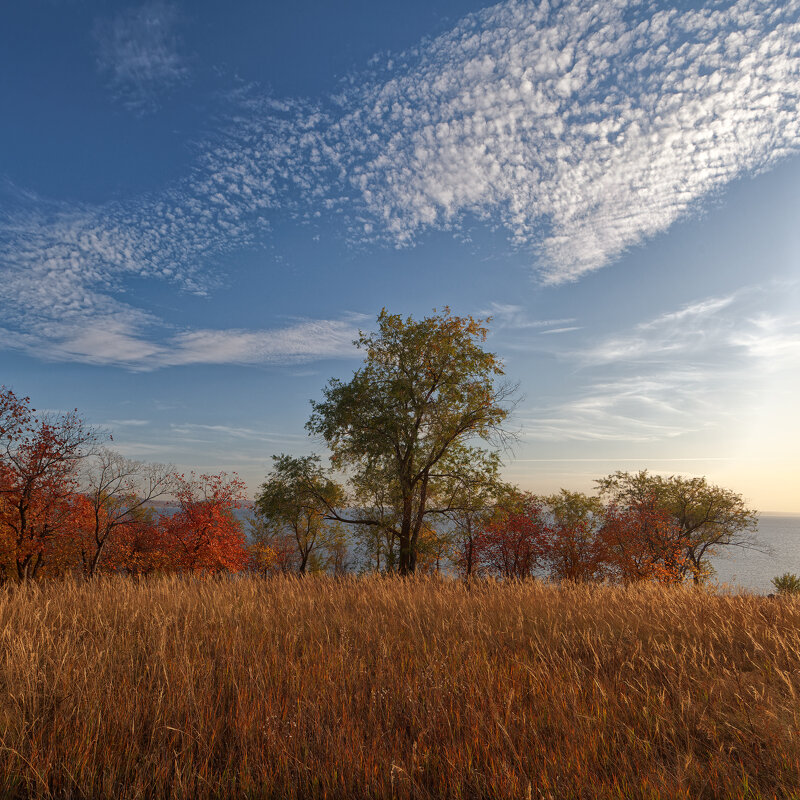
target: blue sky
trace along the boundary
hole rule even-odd
[[[800,389],[800,3],[507,2],[492,6],[466,2],[133,3],[31,0],[3,10],[0,40],[0,91],[0,381],[44,408],[79,408],[87,419],[112,431],[116,447],[132,457],[176,463],[181,468],[237,470],[256,489],[276,452],[311,452],[303,425],[326,380],[357,368],[356,331],[371,326],[380,308],[420,316],[447,303],[457,312],[493,316],[490,344],[524,394],[514,418],[520,441],[508,458],[507,476],[529,490],[590,489],[592,479],[618,468],[703,475],[738,491],[762,510],[800,511],[796,398]]]

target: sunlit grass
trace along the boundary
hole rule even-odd
[[[510,584],[407,581],[373,578],[336,581],[326,578],[219,581],[151,580],[137,585],[122,579],[14,588],[0,592],[1,695],[0,797],[308,797],[783,798],[800,796],[800,601],[658,588],[556,587],[539,583]]]

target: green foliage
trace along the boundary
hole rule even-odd
[[[791,573],[784,573],[783,575],[774,577],[771,582],[779,594],[784,595],[800,595],[800,577]]]
[[[509,410],[504,403],[514,390],[494,383],[503,373],[500,359],[482,349],[488,330],[482,320],[452,315],[448,307],[419,321],[382,311],[378,318],[378,333],[361,333],[355,344],[366,353],[364,363],[348,383],[333,378],[323,391],[324,401],[311,403],[313,411],[306,428],[324,440],[332,452],[332,462],[350,475],[362,507],[368,510],[357,522],[393,533],[399,545],[399,571],[404,573],[414,572],[425,515],[453,508],[459,497],[465,471],[490,473],[497,468],[497,455],[469,445],[474,439],[490,440],[499,433]]]
[[[620,508],[625,509],[653,501],[656,508],[666,512],[675,520],[686,543],[686,571],[692,574],[695,582],[699,582],[711,572],[708,558],[718,553],[720,548],[737,547],[752,549],[762,549],[755,536],[758,514],[747,506],[741,495],[709,483],[705,477],[664,476],[650,474],[646,469],[636,473],[618,471],[597,481],[601,496]]]
[[[254,530],[258,540],[273,547],[278,553],[286,550],[285,536],[293,539],[297,556],[297,569],[302,574],[313,568],[320,569],[321,562],[314,551],[326,545],[329,538],[336,549],[340,550],[341,531],[332,528],[325,519],[327,513],[346,502],[342,487],[328,476],[322,467],[318,456],[294,457],[282,454],[273,457],[274,467],[256,498],[255,509],[258,520]]]

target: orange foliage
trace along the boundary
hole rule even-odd
[[[245,484],[238,476],[221,473],[217,475],[179,476],[176,496],[180,509],[172,516],[161,515],[159,524],[163,531],[172,566],[187,572],[216,572],[221,570],[238,571],[247,567],[248,557],[241,523],[233,512],[240,507],[244,497]]]
[[[656,505],[655,497],[649,497],[625,509],[613,504],[606,509],[605,522],[601,534],[610,564],[619,579],[626,583],[641,580],[654,580],[669,584],[681,583],[689,566],[686,554],[686,539],[672,516]]]

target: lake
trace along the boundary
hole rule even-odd
[[[721,584],[728,584],[734,587],[765,593],[773,592],[774,588],[771,583],[771,578],[788,572],[800,575],[800,515],[759,515],[758,539],[772,550],[768,553],[732,549],[728,555],[714,558],[712,562],[716,570],[715,580]]]
[[[759,518],[758,539],[770,549],[768,553],[732,548],[727,554],[711,559],[716,572],[712,579],[720,584],[726,584],[734,588],[744,589],[766,594],[774,591],[771,581],[773,577],[789,572],[800,575],[800,515],[761,514]],[[248,509],[240,509],[236,513],[245,524],[245,531],[252,512]],[[158,510],[163,513],[173,514],[178,508],[164,506]]]

